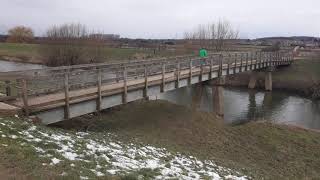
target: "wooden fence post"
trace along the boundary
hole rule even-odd
[[[259,59],[259,69],[261,69],[262,57],[262,52],[260,52]]]
[[[128,94],[127,90],[128,92],[127,81],[127,69],[124,65],[123,78],[124,85],[123,89],[124,87],[123,98],[123,104],[126,104],[127,102],[127,92]]]
[[[228,54],[227,63],[227,75],[231,74],[230,73],[230,62],[231,56],[232,55]]]
[[[70,99],[69,94],[69,70],[67,70],[64,74],[64,83],[65,99],[65,109],[64,114],[65,120],[69,120],[70,118],[70,104],[69,99],[70,101],[69,97]]]
[[[102,79],[102,75],[101,68],[98,68],[98,75],[97,73],[98,77],[98,90],[97,88],[98,92],[97,105],[97,111],[100,112],[101,110],[101,104],[102,100],[101,89]]]
[[[240,68],[239,72],[242,72],[243,62],[243,54],[241,52],[240,61]]]
[[[162,79],[161,92],[164,92],[165,88],[165,72],[166,71],[165,67],[166,69],[165,64],[164,62],[162,65]]]
[[[248,60],[249,56],[247,52],[246,54],[246,64],[245,71],[249,70],[248,69]]]
[[[251,50],[250,55],[250,70],[254,69],[253,68],[253,54]]]
[[[221,53],[219,56],[219,66],[218,77],[221,77],[223,73],[223,66],[222,68],[223,62],[222,64],[223,59],[223,55]]]
[[[25,113],[25,117],[26,116],[28,117],[29,115],[29,111],[28,98],[28,94],[27,83],[26,79],[22,79],[21,84],[22,82],[22,94],[23,102],[24,106],[23,107]]]
[[[199,82],[202,82],[203,78],[203,61],[204,63],[205,59],[200,59],[200,71]]]
[[[237,62],[237,52],[235,55],[234,65],[233,70],[233,74],[236,74]]]
[[[191,85],[192,83],[192,59],[190,59],[189,66],[189,79],[188,84]]]
[[[177,68],[176,79],[175,88],[179,88],[180,80],[180,63],[178,60]]]
[[[10,81],[5,81],[6,97],[7,96],[11,96],[12,95],[11,90]]]
[[[213,56],[211,56],[210,59],[210,66],[209,70],[210,68],[209,79],[212,79],[212,74],[213,68],[212,70],[213,64],[213,58],[212,60]]]
[[[147,67],[148,66],[144,65],[144,69],[145,83],[145,87],[143,93],[144,98],[147,98],[148,96],[148,74]]]

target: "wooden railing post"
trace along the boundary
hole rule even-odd
[[[211,56],[210,59],[210,66],[209,70],[210,68],[209,79],[212,79],[212,74],[213,68],[212,70],[213,64],[213,58],[212,60],[213,56]]]
[[[247,52],[246,54],[246,64],[245,71],[249,70],[248,69],[248,62],[249,56]]]
[[[258,57],[258,50],[255,54],[255,60],[254,69],[257,69]]]
[[[254,57],[253,59],[253,54],[251,50],[250,55],[250,70],[253,70],[253,61]]]
[[[102,79],[102,75],[101,68],[98,68],[98,75],[97,73],[98,77],[98,83],[97,92],[98,90],[97,94],[98,92],[97,105],[97,111],[100,112],[101,110],[101,104],[102,100],[101,89]]]
[[[260,52],[259,55],[259,69],[261,69],[262,57],[263,55],[262,54],[264,53]]]
[[[219,66],[218,77],[222,77],[223,69],[222,64],[223,66],[222,60],[223,62],[223,56],[221,53],[219,56]]]
[[[127,103],[128,86],[127,88],[127,69],[124,65],[123,78],[123,82],[124,86],[123,89],[124,87],[123,98],[122,100],[124,105],[125,104]]]
[[[26,79],[22,79],[21,81],[22,85],[21,83],[22,87],[22,97],[24,106],[23,107],[25,115],[26,116],[28,117],[29,116],[29,112],[28,99],[28,94],[27,83]]]
[[[10,81],[6,80],[8,81],[5,81],[5,84],[6,96],[11,96],[12,95],[11,90]]]
[[[178,60],[177,68],[176,79],[175,88],[179,88],[180,80],[180,63]]]
[[[148,96],[148,72],[147,67],[148,66],[144,65],[144,71],[145,83],[145,87],[143,93],[144,98],[147,98]]]
[[[227,75],[231,74],[230,73],[230,62],[231,56],[232,55],[228,54],[227,63]]]
[[[162,65],[162,79],[161,92],[164,92],[165,88],[165,72],[166,71],[165,67],[166,69],[165,64],[164,62]]]
[[[190,59],[189,66],[189,79],[188,84],[191,85],[192,83],[192,59]]]
[[[202,82],[203,78],[203,62],[205,62],[205,59],[200,59],[200,71],[199,82]]]
[[[65,120],[69,120],[70,118],[70,104],[69,99],[70,101],[69,97],[70,99],[69,94],[69,70],[66,70],[65,74],[64,72],[64,84],[65,100],[65,109],[64,114]]]
[[[238,72],[242,72],[243,62],[243,54],[241,52],[240,63],[240,71]]]

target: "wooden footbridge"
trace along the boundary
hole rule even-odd
[[[26,116],[33,115],[39,118],[45,124],[49,124],[72,118],[86,114],[100,111],[111,107],[156,95],[163,92],[222,77],[247,71],[260,70],[279,66],[290,65],[293,60],[293,55],[289,52],[278,52],[274,53],[260,52],[248,52],[243,53],[221,54],[213,54],[203,59],[193,56],[184,56],[171,58],[151,60],[131,61],[122,63],[96,64],[80,65],[11,72],[4,73],[0,73],[0,80],[5,88],[7,96],[0,97],[0,113],[12,113],[23,112]]]

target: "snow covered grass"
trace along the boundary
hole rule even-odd
[[[9,149],[14,146],[22,150],[27,149],[31,151],[27,154],[35,159],[32,160],[44,169],[53,171],[60,176],[84,179],[92,179],[101,177],[117,177],[139,179],[170,179],[174,178],[181,179],[249,179],[243,175],[230,169],[218,166],[211,160],[200,161],[196,157],[188,156],[178,153],[174,153],[162,148],[157,148],[137,142],[129,142],[125,143],[118,141],[116,135],[108,133],[84,132],[76,132],[33,125],[17,118],[0,118],[0,149],[7,149],[6,152],[13,151]]]

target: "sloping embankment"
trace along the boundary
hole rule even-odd
[[[99,116],[85,117],[81,120],[70,121],[59,125],[69,129],[87,129],[94,132],[110,132],[114,134],[123,141],[138,140],[156,147],[165,148],[170,151],[178,151],[184,154],[191,155],[203,160],[210,159],[222,166],[237,170],[256,179],[310,179],[320,177],[320,134],[318,133],[292,127],[255,122],[232,127],[225,125],[222,120],[218,118],[212,113],[199,112],[180,106],[174,105],[164,101],[149,101],[147,102],[139,102],[128,104],[124,106],[107,111]]]

